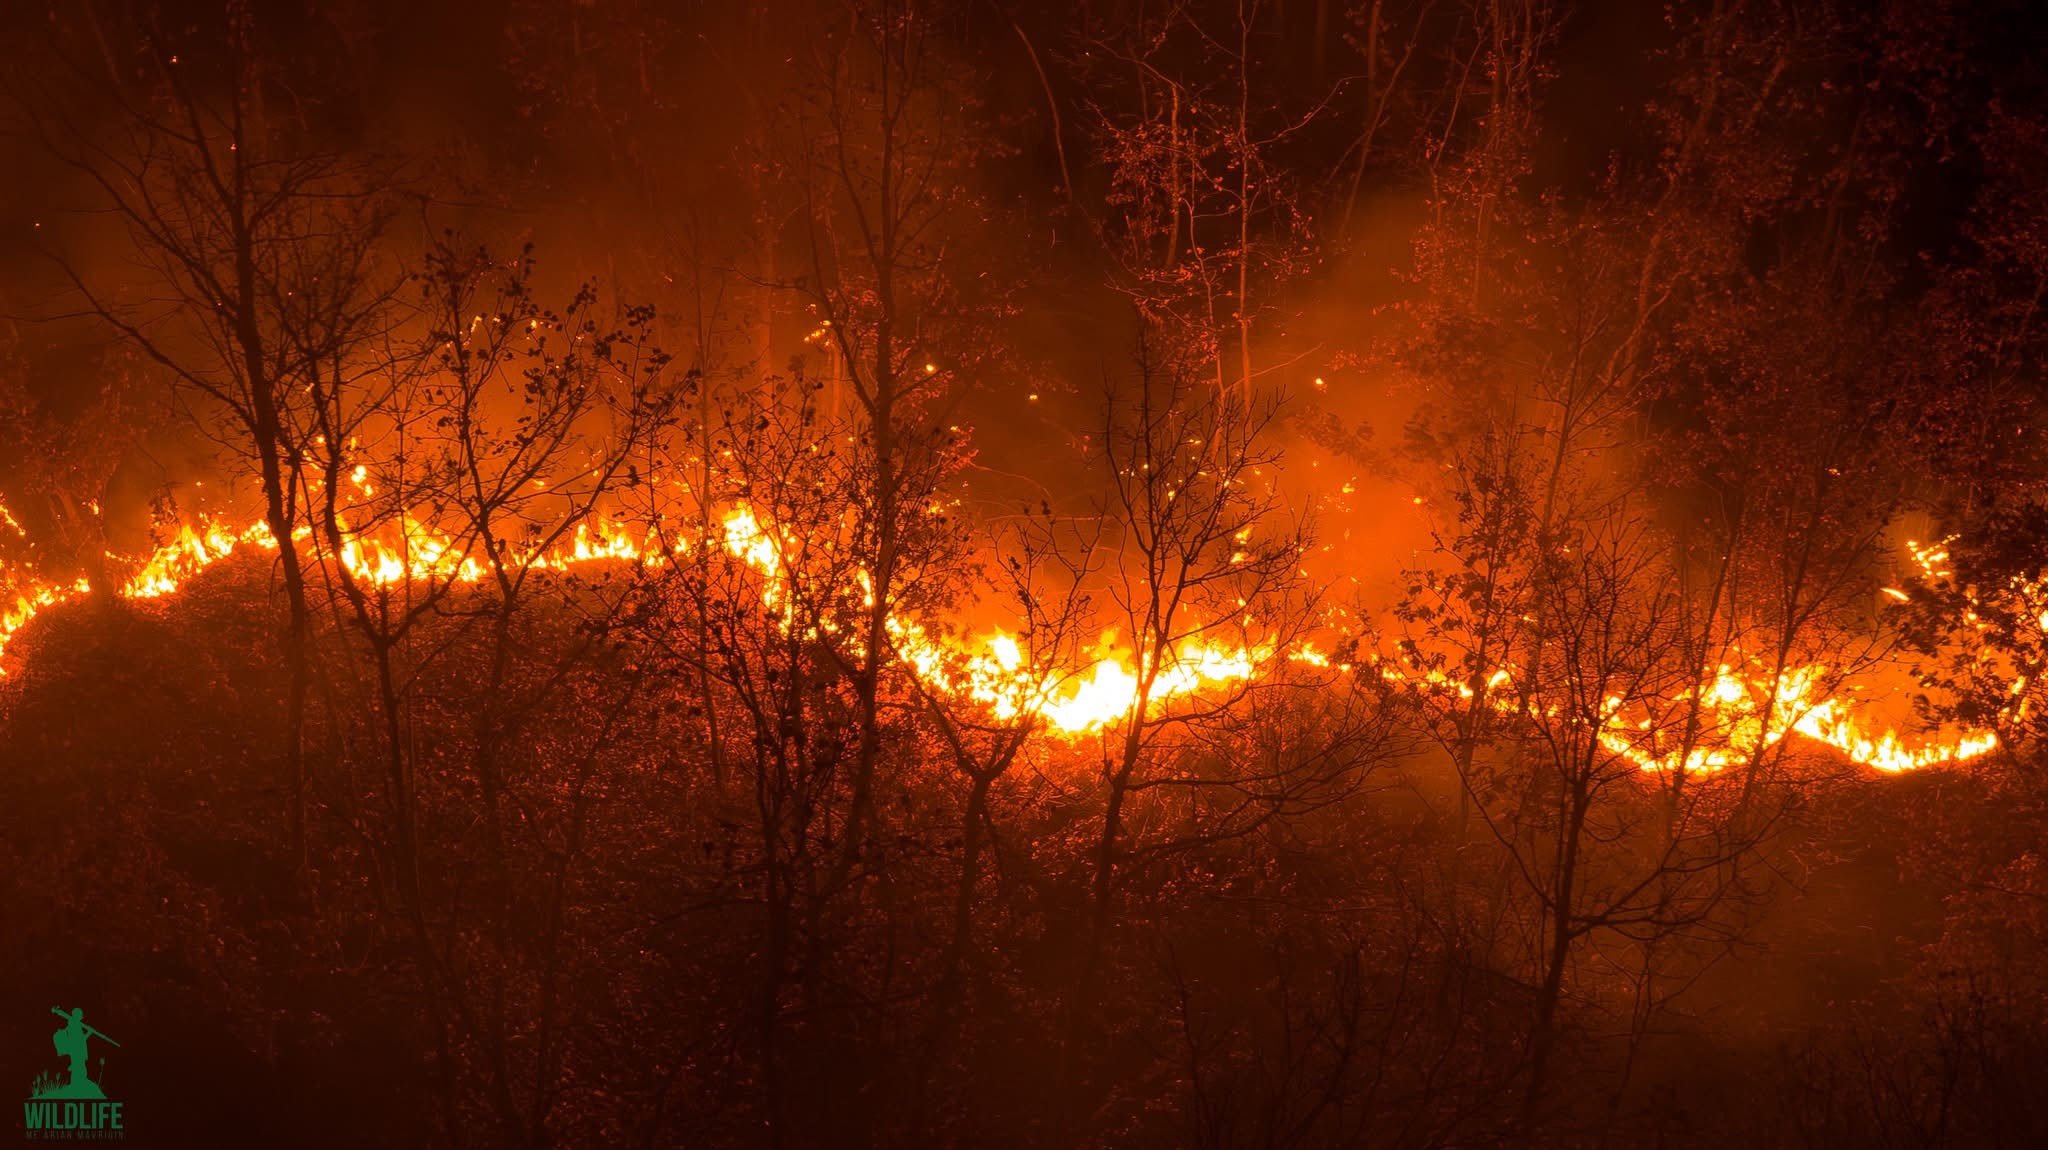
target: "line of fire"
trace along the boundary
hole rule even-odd
[[[2048,21],[2015,0],[17,0],[0,22],[0,877],[0,1079],[20,1086],[28,1140],[327,1147],[2023,1147],[2048,1141],[2048,456],[2035,423],[2048,415]]]

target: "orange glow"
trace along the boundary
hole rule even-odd
[[[1329,669],[1330,658],[1308,643],[1286,650],[1189,642],[1177,644],[1159,665],[1105,640],[1083,666],[1051,667],[1028,651],[1024,639],[1002,630],[959,641],[941,636],[916,621],[892,617],[887,628],[895,654],[927,689],[976,701],[997,721],[1034,720],[1056,735],[1081,735],[1128,721],[1142,695],[1155,710],[1180,699],[1223,693],[1268,677],[1283,663]],[[1825,693],[1829,668],[1809,664],[1774,676],[1761,668],[1721,666],[1711,680],[1658,706],[1656,714],[1626,714],[1617,699],[1600,708],[1597,737],[1605,748],[1648,771],[1712,772],[1743,764],[1791,735],[1827,746],[1859,765],[1894,773],[1977,758],[1997,748],[1997,736],[1987,731],[1949,732],[1918,744],[1859,715],[1851,692]],[[489,573],[476,541],[454,539],[405,515],[373,535],[347,534],[335,560],[358,583],[385,587],[413,580],[476,583]],[[251,547],[275,551],[279,545],[260,521],[235,531],[219,525],[187,526],[150,556],[117,592],[126,599],[166,597],[213,563]],[[589,564],[661,564],[667,554],[657,538],[591,519],[579,522],[543,553],[514,556],[520,565],[557,572]],[[784,538],[744,505],[725,514],[717,544],[761,577],[763,604],[775,608],[789,597]],[[11,637],[40,611],[91,592],[85,579],[66,584],[17,579],[11,607],[0,610],[0,654]],[[1387,661],[1373,664],[1383,679],[1424,695],[1469,700],[1474,688],[1438,672],[1410,675]],[[1498,668],[1482,689],[1490,707],[1507,715],[1529,706],[1554,716],[1556,709],[1512,693],[1512,671]],[[1926,579],[1946,578],[1945,549],[1908,544]],[[872,589],[864,571],[854,573],[863,605],[872,604]],[[1673,745],[1680,730],[1690,732],[1687,746]],[[1903,590],[1885,588],[1892,599],[1910,598]],[[19,573],[0,565],[0,580]],[[301,528],[297,536],[310,547],[310,532]],[[367,493],[366,474],[354,482]]]

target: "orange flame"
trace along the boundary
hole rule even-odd
[[[1104,644],[1087,667],[1047,668],[1034,662],[1017,636],[998,630],[964,642],[942,638],[915,621],[891,617],[887,626],[896,655],[928,689],[977,701],[998,721],[1034,721],[1058,735],[1080,735],[1129,720],[1142,693],[1154,707],[1253,682],[1272,674],[1283,654],[1273,648],[1186,642],[1176,645],[1159,666]],[[1893,773],[1977,758],[1997,748],[1998,738],[1988,731],[1964,731],[1912,746],[1895,730],[1865,723],[1844,696],[1823,694],[1828,668],[1811,664],[1776,676],[1722,666],[1711,680],[1667,704],[1667,718],[1679,708],[1695,708],[1689,748],[1669,748],[1665,723],[1646,715],[1626,720],[1618,700],[1607,700],[1596,736],[1609,751],[1649,771],[1712,772],[1741,764],[1792,734],[1828,746],[1859,765]],[[405,515],[376,537],[347,535],[336,560],[358,581],[383,587],[411,580],[477,582],[487,573],[472,548]],[[262,522],[236,531],[217,525],[187,526],[150,556],[117,593],[128,599],[169,596],[205,568],[249,546],[275,551],[279,544]],[[668,553],[651,532],[641,536],[596,520],[585,520],[548,551],[520,557],[530,567],[558,572],[589,564],[660,564]],[[782,538],[750,508],[741,506],[726,514],[717,546],[761,576],[763,602],[773,608],[790,594]],[[0,610],[0,651],[38,613],[92,590],[84,578],[67,584],[20,579],[12,607]],[[1411,675],[1387,663],[1374,664],[1383,678],[1421,692],[1471,699],[1473,688],[1438,671]],[[1495,670],[1482,690],[1492,708],[1509,713],[1528,704],[1510,692],[1512,672]],[[1947,577],[1945,549],[1908,544],[1927,579]],[[1288,662],[1326,668],[1331,660],[1310,645],[1283,652]],[[872,603],[872,587],[858,571],[863,600]],[[20,528],[0,507],[0,523]],[[1885,594],[1903,600],[1907,593],[1887,587]]]

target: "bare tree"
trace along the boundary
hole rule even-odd
[[[304,746],[312,608],[296,539],[307,518],[299,496],[309,455],[300,400],[315,375],[379,336],[397,280],[376,249],[391,212],[389,167],[330,148],[280,94],[281,64],[263,53],[253,12],[237,9],[225,40],[217,45],[181,44],[179,34],[153,26],[133,31],[147,65],[139,84],[113,68],[75,63],[64,99],[17,93],[43,146],[90,182],[104,211],[122,230],[144,278],[117,286],[96,269],[60,252],[58,259],[88,311],[122,334],[197,400],[200,424],[229,450],[251,460],[260,479],[265,521],[276,541],[289,616],[281,639],[288,675],[285,780],[295,851],[305,866],[307,777]],[[216,57],[218,83],[203,82],[180,54],[198,49]],[[95,24],[97,42],[104,48],[108,33]]]
[[[1274,157],[1327,108],[1329,94],[1296,108],[1260,68],[1255,40],[1265,4],[1248,0],[1224,15],[1206,13],[1198,6],[1173,2],[1139,20],[1095,30],[1083,25],[1074,54],[1099,153],[1110,171],[1095,229],[1116,262],[1117,282],[1160,340],[1191,361],[1206,361],[1218,389],[1235,389],[1249,404],[1256,378],[1259,319],[1280,285],[1308,267],[1308,218],[1303,191]]]

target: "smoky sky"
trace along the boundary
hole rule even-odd
[[[544,291],[560,296],[589,281],[610,300],[659,308],[664,344],[682,360],[711,357],[723,311],[758,287],[744,265],[767,156],[760,135],[815,74],[817,44],[843,32],[847,13],[836,3],[362,2],[261,4],[248,8],[250,33],[279,68],[275,90],[315,146],[387,157],[417,188],[417,213],[392,228],[399,245],[440,228],[462,229],[503,250],[534,244]],[[1142,4],[963,5],[940,20],[941,51],[965,77],[987,150],[967,177],[978,201],[948,253],[957,274],[1000,284],[999,355],[980,360],[954,418],[973,427],[978,465],[969,496],[993,507],[1028,498],[1085,499],[1075,460],[1087,450],[1105,382],[1127,371],[1138,328],[1131,300],[1117,286],[1100,215],[1116,193],[1091,112],[1101,100],[1088,86],[1126,65],[1102,57],[1111,33],[1146,14]],[[1359,158],[1370,9],[1324,1],[1260,5],[1244,46],[1272,136],[1273,175],[1300,204],[1303,258],[1264,295],[1258,330],[1261,387],[1289,399],[1281,427],[1293,500],[1326,539],[1420,539],[1403,476],[1403,427],[1430,398],[1381,363],[1411,291],[1415,238],[1441,188],[1405,155],[1430,155],[1431,98],[1388,112],[1375,157]],[[55,418],[79,418],[99,376],[126,368],[107,333],[75,318],[56,257],[120,278],[120,243],[80,176],[52,160],[22,119],[62,99],[62,123],[92,134],[118,106],[66,96],[134,85],[151,48],[168,46],[203,87],[221,68],[230,32],[222,6],[195,1],[150,7],[16,4],[8,19],[13,130],[1,146],[14,178],[0,201],[0,266],[14,367]],[[1553,29],[1523,187],[1561,212],[1594,203],[1670,158],[1659,115],[1685,100],[1670,79],[1705,48],[1682,35],[1697,7],[1611,2],[1576,5]],[[1918,92],[1925,138],[1902,146],[1895,231],[1881,253],[1901,297],[1924,290],[1936,265],[1969,255],[1968,223],[1985,171],[1976,141],[1991,114],[2041,106],[2038,21],[2020,20],[2017,5],[1930,7],[1920,71],[1939,79]],[[1916,43],[1898,13],[1853,4],[1829,7],[1851,39],[1796,56],[1782,83],[1823,109],[1804,165],[1825,170],[1859,129],[1857,91],[1881,85],[1891,45]],[[168,429],[151,437],[115,512],[131,534],[147,521],[145,492],[206,474],[205,446]],[[1406,63],[1420,92],[1472,66],[1456,53],[1472,17],[1451,6],[1424,10]],[[1745,256],[1764,275],[1794,230],[1814,226],[1822,207],[1757,223]],[[804,356],[809,319],[794,298],[775,318],[771,372]],[[1234,16],[1236,5],[1194,4],[1198,18]],[[1672,422],[1692,417],[1682,400],[1658,412]]]

